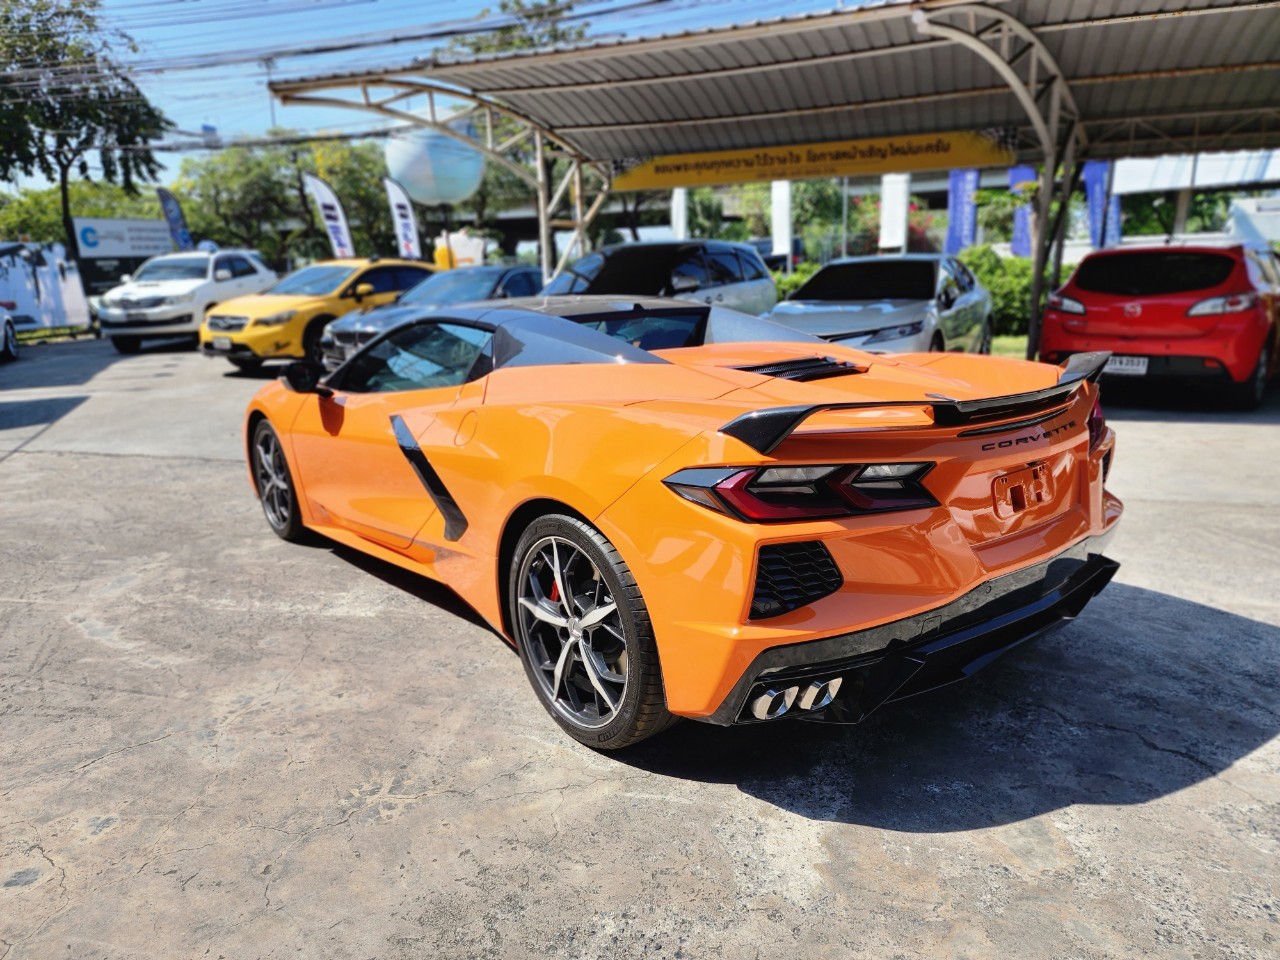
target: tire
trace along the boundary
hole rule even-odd
[[[15,327],[12,321],[6,317],[3,325],[3,329],[0,333],[0,362],[9,362],[16,361],[19,356],[19,350]]]
[[[325,316],[313,319],[308,325],[304,333],[303,342],[303,358],[323,365],[323,351],[320,346],[320,341],[324,328],[333,318]]]
[[[1250,411],[1257,409],[1264,397],[1267,385],[1268,361],[1271,346],[1268,342],[1261,348],[1252,372],[1244,382],[1232,383],[1228,389],[1228,398],[1231,406],[1236,409]]]
[[[929,352],[945,352],[945,343],[941,334],[935,332],[930,344]]]
[[[141,339],[137,337],[125,337],[110,337],[111,344],[120,355],[133,355],[138,353],[141,348]]]
[[[254,373],[261,369],[263,364],[261,360],[255,359],[228,358],[228,362],[239,370],[248,373]]]
[[[518,540],[509,574],[508,599],[512,628],[526,674],[544,708],[571,737],[592,749],[611,750],[630,746],[664,730],[677,719],[667,711],[652,624],[635,579],[614,547],[592,526],[569,516],[554,514],[536,519]],[[607,611],[601,620],[583,629],[579,625],[601,611]],[[559,586],[571,597],[566,604]]]
[[[296,543],[304,542],[310,537],[302,522],[295,487],[278,435],[268,420],[262,419],[255,428],[250,450],[251,471],[266,520],[273,531],[284,540]]]
[[[989,320],[984,323],[984,332],[977,351],[980,355],[990,355],[992,343],[992,334]]]

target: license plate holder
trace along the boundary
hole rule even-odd
[[[1010,519],[1031,508],[1052,501],[1051,471],[1046,463],[1037,463],[999,476],[993,482],[993,503],[996,516],[1002,519]]]
[[[126,322],[147,322],[149,318],[146,313],[137,311],[127,311],[125,315]]]
[[[232,348],[232,342],[229,337],[221,336],[214,336],[211,341],[212,349],[220,351],[229,352]]]
[[[1132,376],[1142,376],[1147,374],[1148,366],[1148,358],[1144,356],[1122,356],[1112,355],[1104,366],[1103,373],[1111,375]]]

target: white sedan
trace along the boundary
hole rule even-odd
[[[770,320],[840,344],[875,352],[911,352],[940,351],[989,352],[991,333],[991,297],[966,267],[953,257],[941,254],[911,254],[848,258],[830,262],[765,316]]]

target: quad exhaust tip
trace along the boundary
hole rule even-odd
[[[753,700],[750,707],[752,716],[759,720],[777,719],[785,715],[795,706],[799,711],[810,712],[825,708],[834,700],[842,683],[842,676],[825,680],[815,680],[802,688],[799,684],[782,688],[768,688]]]

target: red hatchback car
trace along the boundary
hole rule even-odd
[[[1039,353],[1044,361],[1058,364],[1074,353],[1103,350],[1113,352],[1103,376],[1150,379],[1198,381],[1225,391],[1235,405],[1251,409],[1260,404],[1269,378],[1277,367],[1277,325],[1280,320],[1280,271],[1270,251],[1258,252],[1243,246],[1201,246],[1181,245],[1101,251],[1082,260],[1067,284],[1048,298]]]

